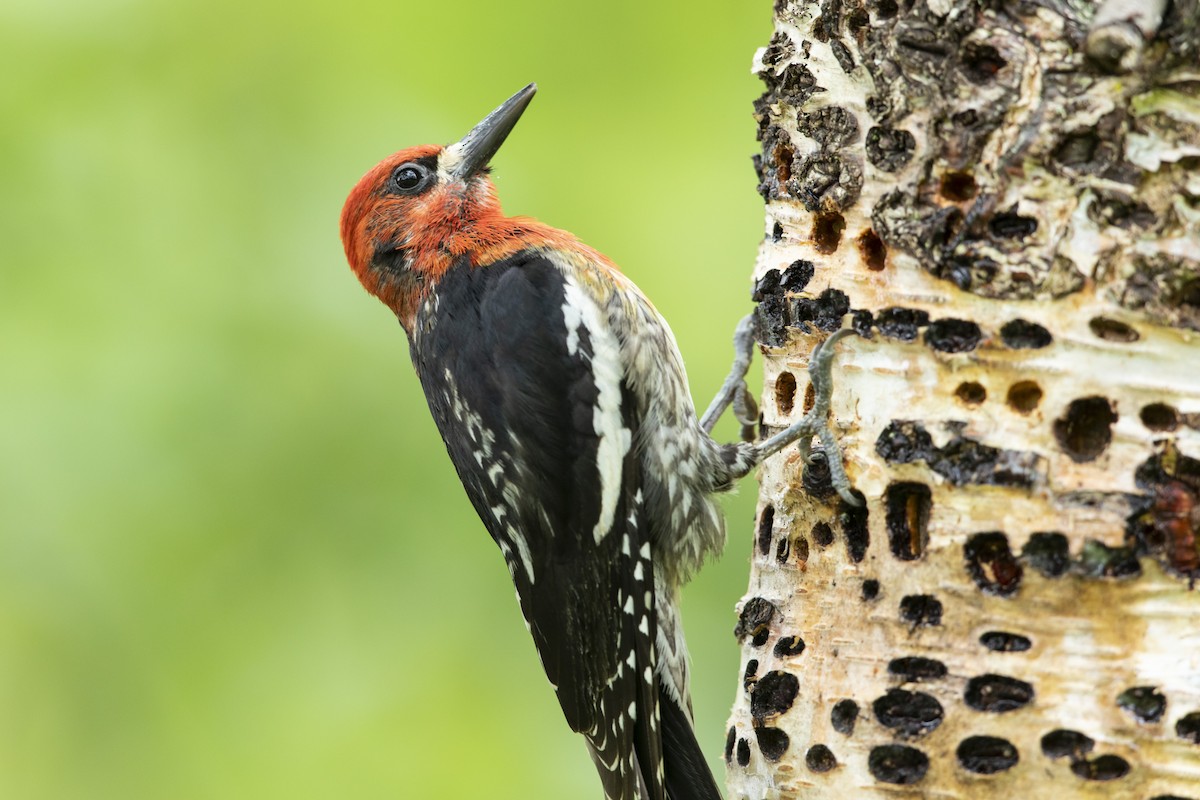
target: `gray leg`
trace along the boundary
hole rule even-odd
[[[701,418],[700,425],[705,432],[710,434],[716,423],[727,408],[732,404],[738,421],[744,426],[753,426],[757,421],[757,409],[746,385],[745,378],[751,362],[754,344],[753,329],[753,314],[742,317],[735,330],[734,339],[735,357],[730,371],[721,388],[710,404]]]
[[[832,364],[835,353],[834,346],[837,341],[855,332],[850,329],[841,329],[832,334],[818,346],[811,357],[808,369],[815,396],[813,407],[799,420],[781,432],[754,446],[752,457],[752,466],[794,442],[798,443],[801,455],[808,461],[813,437],[819,436],[828,459],[832,485],[844,501],[857,507],[862,504],[851,492],[852,487],[845,472],[840,446],[829,425],[829,416],[832,387]]]

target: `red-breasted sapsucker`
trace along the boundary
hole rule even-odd
[[[531,84],[496,109],[458,143],[412,147],[384,159],[357,183],[343,207],[341,233],[348,261],[364,286],[395,312],[408,337],[412,359],[440,433],[469,497],[507,563],[527,625],[570,727],[585,736],[609,800],[719,800],[719,793],[692,730],[687,657],[678,607],[679,588],[706,557],[723,549],[724,521],[710,494],[727,489],[765,456],[800,438],[804,451],[816,432],[828,449],[828,356],[813,359],[818,402],[807,417],[766,442],[721,445],[708,435],[717,416],[746,392],[743,378],[752,340],[746,323],[739,328],[740,357],[730,378],[702,421],[696,417],[680,353],[668,325],[644,296],[609,260],[568,233],[530,219],[503,215],[487,167],[535,93]],[[828,459],[839,490],[848,488],[839,456]]]

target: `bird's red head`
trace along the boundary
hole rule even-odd
[[[360,179],[348,197],[341,215],[341,235],[348,262],[366,289],[391,308],[407,330],[411,330],[416,308],[429,290],[451,266],[465,258],[474,266],[497,260],[532,243],[554,244],[568,236],[532,220],[504,217],[488,174],[488,164],[536,92],[536,84],[530,84],[496,109],[461,140],[448,146],[426,145],[405,149],[383,160]]]

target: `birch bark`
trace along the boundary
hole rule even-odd
[[[851,480],[867,503],[861,512],[837,499],[819,455],[804,464],[788,449],[763,466],[749,590],[738,607],[742,665],[726,746],[729,798],[1010,797],[1200,798],[1200,482],[1200,22],[1197,1],[1092,4],[1073,0],[826,0],[809,3],[778,1],[772,40],[754,59],[767,90],[756,105],[762,151],[756,160],[768,219],[754,278],[759,344],[766,364],[762,423],[769,434],[806,409],[806,354],[845,319],[862,335],[838,343],[832,411]]]

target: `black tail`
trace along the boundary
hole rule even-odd
[[[702,751],[696,739],[692,723],[689,716],[659,684],[659,706],[666,792],[669,800],[721,800],[721,795]]]

